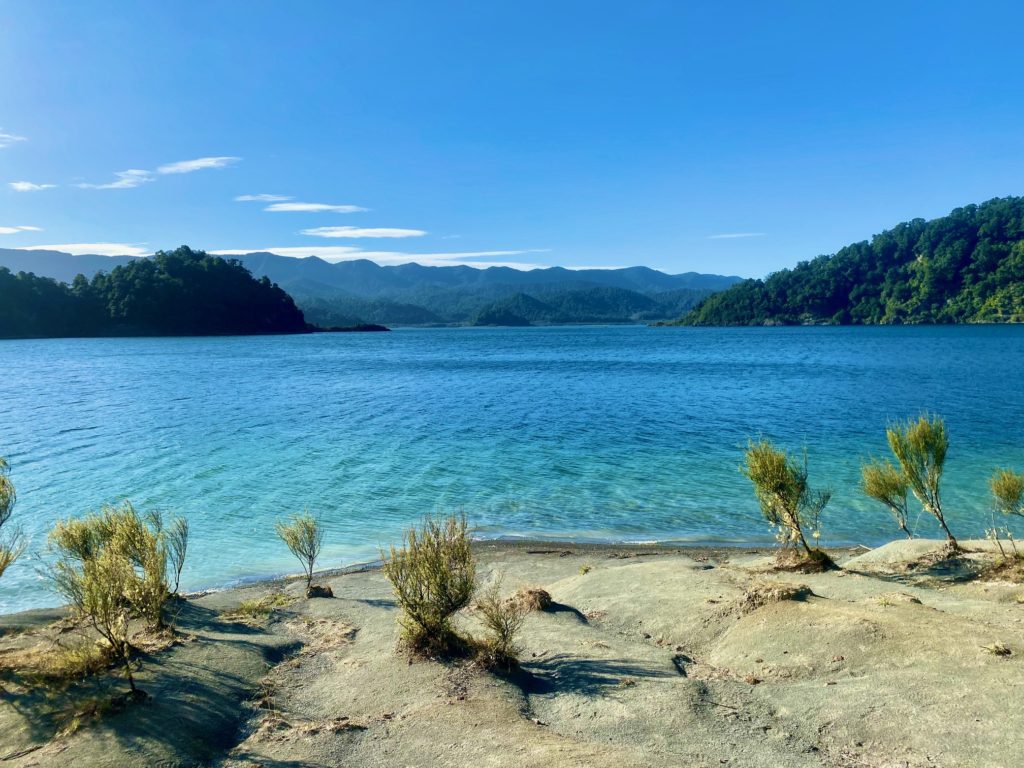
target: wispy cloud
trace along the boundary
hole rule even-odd
[[[21,232],[39,232],[43,229],[33,226],[0,226],[0,234],[15,234]]]
[[[706,238],[710,240],[725,239],[735,239],[759,237],[765,236],[767,234],[763,232],[747,232],[745,233],[728,233],[712,235]]]
[[[103,243],[72,243],[41,245],[22,247],[17,249],[26,251],[49,250],[60,251],[76,255],[82,255],[86,254],[108,256],[143,256],[151,254],[153,250],[142,247],[138,244],[101,242]]]
[[[206,157],[172,163],[159,166],[156,171],[140,169],[131,169],[115,173],[115,180],[104,184],[84,183],[77,184],[78,188],[89,189],[127,189],[134,188],[149,182],[155,181],[158,175],[191,173],[199,170],[224,167],[241,159],[237,157],[220,156],[216,157]]]
[[[347,246],[303,246],[299,247],[272,247],[248,249],[211,250],[211,255],[236,256],[256,251],[268,252],[287,257],[302,258],[314,256],[330,262],[335,262],[366,259],[385,265],[413,263],[429,266],[470,266],[482,268],[494,266],[502,266],[525,270],[544,268],[548,265],[512,260],[507,258],[544,251],[536,249],[438,253],[417,253],[382,251],[365,251],[357,247]]]
[[[265,211],[272,212],[324,212],[347,213],[366,212],[368,209],[359,206],[351,205],[338,205],[319,203],[295,202],[283,202],[279,203],[275,203],[264,208]]]
[[[14,181],[9,183],[9,187],[16,191],[23,192],[38,191],[46,189],[55,188],[56,184],[38,184],[26,181]]]
[[[117,180],[103,184],[79,183],[77,186],[84,189],[130,189],[155,180],[151,171],[139,169],[130,169],[128,170],[114,173]]]
[[[26,137],[2,131],[0,131],[0,149],[8,147],[16,143],[22,142],[27,140]]]
[[[248,194],[234,197],[234,201],[239,202],[271,202],[292,200],[292,196],[286,196],[270,194]]]
[[[301,230],[300,234],[325,238],[399,238],[418,237],[426,235],[426,231],[415,229],[385,228],[364,228],[349,226],[328,226]]]
[[[239,157],[227,156],[217,156],[215,157],[204,157],[195,159],[176,162],[159,166],[156,171],[160,174],[178,174],[189,173],[201,170],[210,169],[219,169],[241,160]]]

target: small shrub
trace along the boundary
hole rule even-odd
[[[189,525],[187,520],[181,516],[173,520],[166,533],[171,569],[174,576],[174,582],[170,593],[177,594],[180,586],[180,579],[187,552],[189,539]]]
[[[959,552],[959,545],[945,522],[940,493],[940,482],[948,449],[948,437],[944,420],[940,417],[923,414],[916,420],[891,424],[887,429],[887,441],[899,465],[900,472],[909,488],[925,510],[935,518],[946,535],[950,551]]]
[[[132,695],[139,695],[132,671],[132,652],[129,629],[131,610],[130,598],[139,579],[131,561],[115,547],[104,547],[85,561],[78,561],[68,554],[62,554],[53,566],[50,575],[57,592],[68,601],[74,614],[87,620],[93,628],[110,646],[113,656],[122,667]]]
[[[588,565],[582,565],[579,570],[579,575],[587,575],[592,569],[592,567]]]
[[[9,467],[5,459],[0,456],[0,577],[23,553],[26,546],[21,528],[10,526],[9,522],[16,502],[16,493],[15,488],[9,477]]]
[[[909,538],[914,538],[907,525],[908,517],[908,495],[910,488],[909,483],[903,473],[889,461],[874,460],[862,465],[862,489],[867,496],[884,504],[891,512],[898,526]]]
[[[74,615],[87,621],[110,646],[112,656],[123,668],[133,696],[142,696],[136,688],[132,671],[132,648],[129,624],[134,616],[142,617],[150,630],[159,631],[164,627],[163,611],[168,595],[167,572],[169,554],[161,515],[157,512],[142,517],[128,501],[117,507],[104,507],[100,513],[58,522],[50,533],[50,542],[57,555],[49,573],[54,588],[69,604]]]
[[[489,667],[499,667],[510,670],[517,666],[519,650],[516,644],[516,638],[522,627],[529,609],[525,603],[515,597],[503,599],[500,594],[500,580],[488,588],[477,604],[481,619],[489,634],[481,646],[481,654],[484,664]]]
[[[275,526],[277,533],[295,557],[299,560],[306,578],[307,593],[312,585],[313,574],[316,562],[321,552],[324,532],[318,520],[307,514],[293,516],[290,522],[278,522]]]
[[[758,442],[750,441],[745,456],[747,465],[741,470],[752,483],[763,515],[776,531],[777,537],[784,549],[791,546],[800,548],[807,558],[820,559],[823,553],[810,547],[807,540],[807,531],[816,540],[820,535],[820,514],[831,499],[831,490],[814,490],[809,486],[806,453],[802,464],[791,460],[785,452],[776,448],[770,441],[763,439]]]
[[[466,518],[451,516],[443,519],[425,518],[420,528],[411,528],[405,533],[402,548],[391,547],[388,555],[381,554],[384,561],[383,570],[393,587],[402,615],[403,642],[411,651],[431,655],[449,655],[465,649],[465,641],[456,634],[451,625],[451,617],[470,603],[476,587],[475,561],[468,534]]]
[[[1011,649],[1001,642],[997,641],[990,644],[981,646],[981,649],[992,655],[1004,657],[1012,655]]]

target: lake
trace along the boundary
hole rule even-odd
[[[944,494],[950,525],[962,537],[982,536],[990,521],[986,479],[998,465],[1024,469],[1024,326],[712,329],[628,326],[501,329],[418,329],[379,333],[264,337],[0,341],[1,455],[8,457],[19,496],[15,514],[32,538],[31,552],[0,580],[0,612],[57,603],[38,571],[45,561],[45,533],[54,521],[124,499],[189,517],[193,533],[183,586],[195,589],[299,570],[273,531],[274,520],[306,509],[322,517],[327,531],[323,567],[369,560],[423,514],[464,510],[482,537],[566,538],[587,541],[772,542],[747,481],[738,470],[748,436],[764,435],[795,451],[807,446],[812,483],[832,486],[836,496],[825,512],[823,544],[878,544],[898,534],[886,510],[862,496],[857,487],[861,458],[886,454],[886,421],[932,411],[946,416],[951,438]],[[934,524],[911,515],[922,535],[937,535]]]

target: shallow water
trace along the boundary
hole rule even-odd
[[[986,478],[997,465],[1024,468],[1024,327],[942,327],[698,329],[630,327],[399,330],[388,334],[338,334],[291,337],[0,341],[1,455],[7,455],[20,498],[15,513],[32,537],[32,551],[0,580],[0,612],[55,603],[37,571],[45,561],[45,532],[54,520],[124,499],[189,517],[194,532],[183,583],[193,589],[298,569],[272,531],[275,518],[306,509],[322,516],[328,530],[323,566],[369,559],[423,513],[464,509],[481,535],[636,541],[771,542],[739,464],[747,436],[763,434],[793,449],[808,448],[812,481],[833,486],[836,495],[825,513],[825,543],[879,543],[896,532],[886,511],[858,494],[860,458],[885,452],[885,422],[929,409],[946,416],[951,436],[945,495],[952,527],[965,536],[980,536],[989,523]],[[932,536],[935,529],[922,517],[918,530]]]

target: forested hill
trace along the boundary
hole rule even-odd
[[[265,278],[257,280],[241,264],[182,247],[170,252],[158,252],[151,258],[135,259],[93,276],[91,280],[79,275],[69,284],[24,272],[14,273],[0,266],[0,338],[110,336],[268,334],[273,333],[301,333],[309,330],[303,315],[288,294]]]
[[[265,277],[289,293],[302,310],[307,321],[322,326],[346,326],[370,323],[389,325],[463,325],[481,321],[491,325],[507,313],[516,324],[531,323],[645,322],[670,320],[680,316],[713,291],[724,289],[741,279],[737,277],[694,273],[670,274],[644,267],[572,270],[558,267],[524,270],[505,267],[425,266],[414,263],[386,267],[364,259],[331,263],[315,257],[295,258],[257,251],[237,258],[255,277]],[[0,248],[0,266],[70,282],[80,273],[91,279],[99,272],[135,263],[139,258],[124,256],[73,255],[54,251],[26,251]],[[524,294],[544,305],[522,315],[508,314],[500,305]]]
[[[999,322],[1024,322],[1024,197],[1006,197],[956,209],[947,216],[929,221],[917,219],[901,224],[866,241],[849,245],[833,255],[821,256],[773,274],[762,280],[747,280],[708,297],[677,322],[686,325],[869,324]]]

